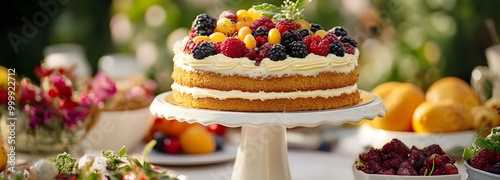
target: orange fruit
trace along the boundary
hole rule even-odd
[[[211,153],[215,151],[216,149],[216,143],[213,135],[204,127],[200,125],[196,125],[198,126],[192,126],[185,130],[179,137],[179,141],[184,152],[188,154],[202,154]]]
[[[5,170],[7,163],[8,159],[7,154],[7,150],[3,147],[5,147],[2,143],[0,146],[0,171],[1,171]]]
[[[412,116],[414,111],[419,104],[425,101],[424,93],[422,89],[410,83],[402,83],[390,82],[387,84],[382,84],[375,88],[374,91],[379,94],[383,102],[387,109],[386,115],[382,118],[378,117],[369,122],[370,125],[375,128],[380,129],[395,131],[412,131]]]
[[[391,92],[391,90],[400,85],[405,83],[392,81],[390,82],[386,82],[379,85],[372,89],[371,92],[377,95],[383,99],[385,99],[387,95]],[[349,127],[354,126],[354,127],[363,125],[363,124],[371,122],[369,121],[371,120],[364,119],[357,123],[345,123],[346,127]]]
[[[446,77],[441,79],[440,79],[432,84],[429,88],[426,93],[426,100],[429,101],[434,102],[442,100],[446,100],[448,99],[457,101],[463,105],[469,110],[474,107],[481,105],[479,100],[470,86],[466,82],[461,79],[454,77]]]
[[[180,134],[189,127],[193,125],[186,122],[180,122],[176,120],[166,120],[162,118],[162,120],[155,120],[155,122],[153,126],[153,133],[158,131],[163,133],[168,136],[179,137]]]
[[[413,128],[415,132],[436,133],[442,133],[459,131],[471,129],[472,125],[472,117],[469,110],[465,108],[466,107],[456,101],[452,100],[442,100],[433,102],[431,101],[427,101],[419,105],[415,111],[413,115]]]

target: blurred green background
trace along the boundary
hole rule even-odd
[[[321,0],[313,0],[304,12],[307,21],[321,24],[327,29],[340,25],[346,27],[351,35],[361,43],[361,67],[359,87],[368,90],[385,81],[402,81],[415,83],[425,89],[438,78],[446,76],[456,76],[469,82],[472,69],[479,65],[486,65],[485,49],[499,40],[492,35],[500,32],[500,14],[498,10],[500,1],[496,0]],[[50,45],[62,43],[75,43],[82,46],[93,73],[97,71],[97,60],[104,55],[112,53],[128,53],[149,68],[149,74],[161,84],[160,90],[168,90],[170,83],[169,75],[171,70],[172,48],[174,42],[186,35],[196,15],[206,12],[216,18],[225,9],[248,9],[253,5],[265,2],[278,5],[282,2],[277,0],[233,0],[58,0],[40,0],[36,1],[10,1],[2,7],[1,25],[2,42],[0,49],[1,65],[10,68],[16,68],[17,72],[23,76],[34,77],[33,70],[44,58],[43,49]],[[29,32],[30,37],[23,35],[25,24],[44,21],[42,13],[46,13],[46,21],[40,26],[36,25],[36,32]],[[487,28],[487,20],[497,29],[495,33]],[[50,8],[51,14],[47,14],[46,4],[51,4]]]

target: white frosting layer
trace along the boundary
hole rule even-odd
[[[355,69],[358,64],[359,51],[356,47],[354,55],[345,53],[344,57],[339,57],[333,54],[328,54],[326,57],[317,55],[311,53],[304,58],[297,58],[289,57],[285,60],[281,61],[273,61],[268,58],[263,59],[260,65],[256,67],[255,62],[245,57],[243,58],[230,58],[222,54],[210,56],[202,60],[194,59],[191,54],[187,54],[183,52],[184,46],[187,40],[187,37],[182,41],[177,42],[174,48],[175,55],[173,59],[175,66],[187,71],[201,70],[214,72],[226,75],[239,75],[253,77],[258,77],[275,76],[279,77],[287,75],[294,75],[299,74],[307,76],[313,76],[323,72],[330,72],[347,73]]]
[[[307,91],[285,92],[244,92],[239,90],[223,91],[195,87],[191,87],[183,86],[174,82],[171,87],[174,90],[191,95],[195,98],[214,98],[223,100],[230,98],[239,98],[253,100],[281,99],[282,98],[294,99],[299,98],[310,98],[320,97],[327,98],[332,97],[339,96],[343,94],[349,94],[354,92],[358,90],[356,85],[339,88],[335,89],[321,90]]]

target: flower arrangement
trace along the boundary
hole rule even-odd
[[[103,108],[107,100],[117,92],[115,83],[106,75],[102,73],[97,73],[93,78],[89,80],[88,86],[78,87],[75,85],[76,80],[72,75],[71,69],[53,69],[45,68],[43,65],[34,70],[41,84],[37,85],[28,78],[21,79],[16,89],[15,96],[15,103],[17,120],[16,127],[16,150],[27,152],[46,153],[54,153],[68,150],[70,146],[75,144],[83,137],[87,123],[95,111]],[[1,105],[7,105],[7,92],[4,88],[0,88],[0,101]],[[7,115],[2,113],[4,118]],[[7,133],[2,129],[2,133]]]

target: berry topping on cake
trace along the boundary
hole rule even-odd
[[[314,33],[319,30],[323,30],[323,27],[319,24],[313,23],[309,24],[311,25],[311,31]]]
[[[341,42],[348,43],[354,47],[357,47],[357,42],[355,40],[348,36],[342,36],[340,39]]]
[[[205,58],[209,56],[215,55],[216,53],[216,49],[213,43],[209,42],[202,42],[202,43],[196,46],[192,51],[193,57],[196,59],[200,60]]]
[[[275,28],[275,25],[272,20],[268,17],[262,17],[254,21],[253,22],[250,26],[250,28],[253,32],[254,31],[258,28],[262,26],[264,26],[268,29],[271,30],[269,29]]]
[[[219,15],[219,19],[226,18],[228,19],[237,21],[237,16],[235,12],[231,10],[226,10],[224,11]]]
[[[329,32],[333,33],[335,35],[340,37],[341,36],[347,36],[348,34],[347,32],[344,28],[339,26],[340,27],[335,27],[329,30]]]
[[[254,37],[262,36],[266,36],[268,35],[268,31],[266,26],[261,26],[259,27],[255,30],[252,32],[252,34]]]
[[[330,50],[330,44],[328,40],[327,39],[323,39],[318,36],[313,36],[312,39],[309,49],[309,52],[321,56],[327,56]]]
[[[307,29],[301,29],[297,32],[302,36],[300,37],[305,38],[306,36],[310,36],[311,34],[309,30]]]
[[[281,6],[277,6],[265,3],[260,5],[256,5],[249,9],[241,9],[237,11],[227,10],[223,11],[216,19],[206,14],[201,14],[196,17],[189,32],[189,38],[184,47],[184,52],[192,55],[196,59],[203,59],[214,54],[222,54],[230,58],[237,58],[246,57],[250,60],[256,60],[255,64],[259,65],[261,60],[268,58],[272,59],[273,61],[284,60],[288,57],[301,58],[305,58],[310,54],[325,56],[332,54],[342,58],[346,54],[354,54],[358,43],[352,38],[347,35],[347,31],[342,27],[338,26],[326,31],[320,24],[307,22],[301,14],[309,2],[306,0],[297,0],[295,3],[289,0],[285,0]],[[272,55],[268,52],[273,48],[274,49]],[[280,53],[282,49],[285,49],[284,53]],[[274,47],[278,44],[282,45]]]
[[[197,35],[208,36],[214,32],[214,30],[216,27],[217,20],[214,18],[206,14],[201,14],[199,15],[198,15],[193,23],[193,25],[192,29],[194,29],[196,34]]]
[[[306,57],[308,53],[307,48],[307,46],[301,41],[294,41],[296,42],[292,42],[289,46],[291,47],[287,48],[287,55],[288,53],[291,57],[302,58]]]
[[[297,31],[289,30],[291,31],[287,31],[283,33],[282,32],[281,43],[282,45],[287,46],[291,43],[297,41],[301,41],[301,39],[300,35]]]
[[[286,51],[285,46],[284,46],[280,44],[276,44],[274,45],[273,45],[268,54],[269,58],[274,61],[278,61],[286,59]]]
[[[334,54],[339,57],[343,57],[345,53],[345,49],[342,43],[338,41],[331,43],[330,46],[330,52],[328,53]]]
[[[227,56],[233,58],[239,58],[244,56],[246,51],[246,46],[244,42],[236,38],[230,37],[231,38],[226,38],[226,39],[222,44],[222,53]]]
[[[342,43],[345,49],[345,52],[348,54],[354,54],[355,52],[355,46],[354,48],[351,44],[347,43]]]
[[[281,20],[283,21],[278,21],[275,26],[276,26],[280,33],[285,33],[283,32],[294,30],[298,30],[300,28],[300,24],[297,23],[293,21],[289,20]]]

